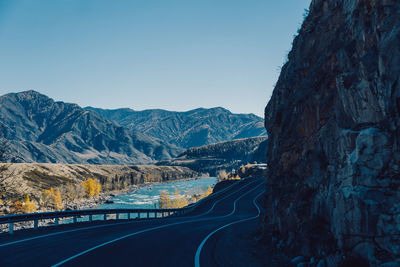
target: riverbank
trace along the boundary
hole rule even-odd
[[[72,164],[52,164],[30,163],[2,163],[0,166],[0,211],[7,215],[10,211],[10,207],[17,201],[23,202],[28,193],[31,201],[35,203],[38,209],[43,201],[43,194],[45,190],[52,188],[61,192],[61,197],[64,203],[71,200],[71,196],[66,196],[73,194],[72,199],[78,199],[67,206],[69,208],[75,208],[79,209],[92,206],[106,201],[108,194],[118,194],[119,191],[126,192],[135,186],[148,183],[174,181],[201,177],[202,174],[185,167],[145,165],[124,166],[120,165],[94,165]],[[99,199],[84,199],[81,184],[89,178],[97,179],[102,186],[102,191],[107,193],[101,195]]]
[[[154,200],[153,196],[159,196],[159,190],[168,190],[173,191],[177,187],[184,192],[182,189],[182,184],[187,185],[186,188],[198,188],[199,185],[203,185],[203,188],[210,184],[211,179],[212,183],[216,182],[216,178],[204,177],[200,178],[190,178],[166,182],[164,183],[155,182],[132,186],[123,190],[108,192],[100,194],[100,196],[96,198],[84,199],[80,199],[64,205],[65,210],[77,210],[101,208],[154,208],[153,205],[143,207],[137,207],[132,199],[135,195],[139,196],[137,200],[142,202],[146,199],[142,198],[144,194],[148,194],[150,199]],[[116,203],[105,204],[115,198],[120,199],[125,199],[130,201],[132,206],[124,207],[115,207],[115,205],[120,205]],[[14,228],[16,230],[30,228],[32,228],[33,224],[32,222],[23,222],[19,223],[15,223]],[[48,226],[54,224],[54,220],[40,220],[40,226]],[[8,232],[8,225],[0,225],[0,232]],[[60,223],[68,223],[72,220],[67,218],[60,220]],[[50,210],[39,210],[36,212],[44,212]],[[101,207],[102,205],[106,205],[106,207]]]
[[[134,185],[127,188],[127,189],[115,191],[101,193],[98,198],[89,198],[81,199],[74,201],[70,203],[66,203],[64,207],[66,211],[67,210],[76,210],[89,209],[93,209],[105,204],[113,198],[125,194],[130,194],[134,193],[143,188],[163,184],[168,184],[180,182],[194,181],[199,179],[210,178],[214,177],[200,176],[200,177],[175,180],[171,180],[163,182],[152,182],[146,183],[139,185]]]

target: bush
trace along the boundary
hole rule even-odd
[[[88,197],[93,197],[98,196],[101,190],[101,185],[98,181],[91,178],[90,178],[83,182],[82,181],[82,185]]]
[[[51,188],[43,191],[42,197],[43,205],[46,207],[51,207],[52,209],[59,210],[63,209],[64,205],[63,204],[61,193],[59,190],[55,190],[52,186]]]
[[[27,213],[31,213],[36,211],[36,204],[30,200],[28,193],[24,202],[17,201],[12,204],[10,208],[11,213],[16,214]]]

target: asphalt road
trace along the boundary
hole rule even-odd
[[[235,238],[252,228],[256,227],[259,211],[257,200],[263,195],[264,187],[264,178],[250,178],[236,183],[218,197],[204,201],[191,213],[184,216],[159,219],[129,221],[125,220],[118,220],[51,227],[44,227],[40,230],[16,231],[14,235],[3,234],[0,238],[0,266],[145,266],[196,266],[247,266],[246,259],[242,257],[240,262],[231,262],[229,246],[224,240],[235,243]]]

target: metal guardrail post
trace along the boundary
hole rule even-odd
[[[77,223],[77,216],[73,216],[73,223]]]
[[[59,217],[55,218],[55,225],[59,225],[59,218],[57,218]]]
[[[129,221],[131,218],[131,213],[129,213],[127,215]]]
[[[13,234],[14,230],[14,223],[12,222],[10,223],[9,224],[9,234]]]
[[[89,221],[92,222],[93,220],[93,216],[91,215],[89,215]]]
[[[104,214],[104,221],[108,220],[107,219],[107,214]]]
[[[38,219],[34,220],[34,229],[37,230],[38,228],[38,220],[36,220]]]
[[[163,211],[162,213],[162,217],[163,219],[165,215]]]
[[[151,217],[150,216],[150,212],[147,212],[147,218]]]
[[[120,219],[119,218],[119,213],[116,213],[116,220]]]

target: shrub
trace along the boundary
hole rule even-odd
[[[88,197],[93,197],[98,196],[101,190],[101,185],[98,181],[91,178],[90,178],[83,182],[82,181],[82,185]]]
[[[17,201],[12,204],[10,208],[11,213],[17,214],[26,213],[31,213],[36,211],[36,204],[30,200],[28,193],[24,202]]]
[[[64,207],[62,199],[61,193],[59,190],[55,190],[52,186],[50,189],[44,190],[43,194],[42,195],[42,200],[44,204],[44,206],[49,207],[49,206],[54,209],[56,210],[60,210]]]

